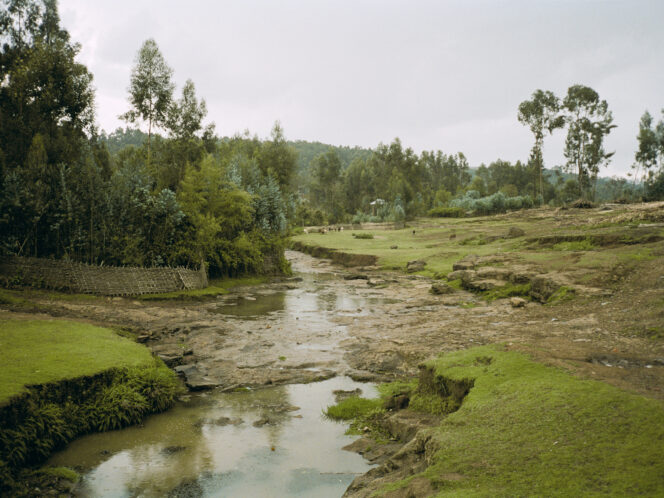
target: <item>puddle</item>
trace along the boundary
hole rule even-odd
[[[276,312],[284,310],[286,294],[283,292],[277,292],[272,294],[265,294],[254,296],[250,299],[240,296],[230,300],[225,300],[224,303],[213,308],[209,311],[226,315],[230,315],[235,317],[249,319],[254,319]]]
[[[196,496],[210,497],[225,496],[271,496],[316,497],[341,496],[355,476],[372,468],[359,455],[341,450],[355,438],[344,434],[345,426],[325,419],[321,410],[334,402],[334,390],[362,389],[362,396],[377,396],[374,385],[356,383],[345,376],[313,384],[298,384],[237,393],[210,393],[190,396],[188,402],[180,403],[168,412],[148,418],[143,426],[86,436],[71,443],[67,449],[49,459],[49,465],[74,467],[83,470],[82,496],[123,498],[127,497]]]

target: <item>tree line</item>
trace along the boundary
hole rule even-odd
[[[213,276],[266,271],[265,261],[273,269],[284,269],[283,239],[290,225],[394,220],[469,211],[487,213],[548,204],[562,205],[578,199],[625,200],[664,198],[664,119],[656,123],[647,111],[640,120],[632,181],[599,178],[599,170],[610,162],[613,153],[605,150],[604,139],[615,126],[607,104],[592,88],[574,84],[562,100],[549,91],[538,90],[518,106],[517,119],[531,130],[535,141],[526,162],[499,160],[472,169],[462,152],[424,151],[419,155],[396,139],[373,149],[330,146],[316,142],[288,142],[278,121],[265,140],[249,133],[219,138],[212,123],[206,123],[207,105],[197,94],[194,82],[188,79],[177,95],[171,68],[154,40],[146,40],[138,50],[128,85],[128,106],[121,116],[128,125],[108,134],[95,125],[93,76],[76,58],[81,48],[60,25],[56,0],[0,0],[0,252],[117,265],[208,265]],[[545,169],[542,152],[545,136],[566,127],[565,164]]]
[[[396,139],[389,145],[381,144],[367,155],[356,154],[350,163],[343,160],[337,150],[331,148],[314,157],[303,170],[300,191],[304,200],[298,208],[298,221],[304,224],[336,223],[344,221],[391,221],[425,215],[442,215],[447,207],[483,214],[548,204],[563,205],[579,199],[623,202],[664,198],[664,120],[655,125],[652,116],[646,111],[640,122],[632,183],[624,178],[599,178],[600,169],[609,164],[614,153],[605,149],[605,138],[615,127],[607,102],[592,88],[582,85],[572,85],[562,100],[551,91],[537,90],[518,106],[517,119],[533,133],[534,142],[527,161],[512,163],[499,159],[487,165],[471,168],[463,153],[447,154],[441,151],[424,151],[419,155]],[[544,168],[543,149],[544,137],[564,128],[568,129],[564,149],[565,164],[549,169]]]
[[[246,272],[283,271],[287,265],[283,256],[283,237],[287,228],[288,206],[292,204],[291,182],[296,169],[296,154],[287,143],[278,122],[267,140],[241,136],[222,143],[214,135],[214,125],[204,123],[207,112],[205,101],[197,96],[194,83],[188,79],[177,98],[170,68],[154,40],[148,39],[139,49],[131,75],[128,92],[128,109],[121,117],[130,125],[147,127],[147,141],[138,130],[129,131],[132,141],[99,131],[95,125],[93,77],[85,66],[76,61],[80,48],[60,26],[56,0],[3,0],[0,12],[0,154],[0,248],[2,252],[30,256],[63,258],[101,264],[157,266],[162,265],[198,266],[205,261],[212,275],[235,275]]]

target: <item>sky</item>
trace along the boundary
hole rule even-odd
[[[59,0],[61,23],[82,47],[78,58],[94,75],[98,124],[108,132],[125,124],[117,117],[129,109],[127,88],[137,52],[144,41],[153,37],[174,73],[177,97],[186,79],[192,79],[208,108],[207,121],[215,122],[219,136],[230,136],[247,130],[265,139],[278,119],[288,139],[371,148],[399,137],[404,145],[415,150],[441,150],[447,154],[463,152],[473,167],[499,159],[526,161],[533,142],[531,131],[517,121],[517,107],[537,89],[550,90],[562,98],[572,84],[592,86],[608,104],[617,126],[606,139],[606,149],[616,154],[601,176],[626,175],[634,161],[639,119],[646,109],[659,120],[664,103],[664,3],[660,0],[472,0],[460,1],[320,0],[229,1],[199,0],[116,0],[109,2],[82,0]],[[564,130],[544,139],[545,166],[563,165]]]

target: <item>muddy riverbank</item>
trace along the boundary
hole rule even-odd
[[[358,380],[381,381],[417,373],[418,362],[439,353],[500,341],[515,349],[527,351],[543,362],[562,366],[589,378],[599,379],[656,398],[664,398],[664,346],[647,338],[625,335],[622,331],[633,322],[633,311],[660,291],[658,261],[646,262],[641,273],[626,276],[619,292],[609,296],[582,297],[554,306],[531,303],[515,309],[506,298],[489,303],[475,294],[461,290],[448,295],[432,295],[430,279],[367,267],[349,270],[298,252],[288,251],[295,277],[261,285],[235,289],[232,293],[202,302],[146,302],[123,298],[101,299],[90,302],[69,302],[42,299],[40,303],[61,316],[128,329],[182,375],[192,390],[215,388],[230,390],[240,387],[309,382],[343,374]]]
[[[491,343],[504,343],[511,349],[527,352],[540,362],[563,367],[583,377],[602,380],[625,389],[664,400],[664,350],[659,342],[621,333],[630,322],[634,308],[646,304],[659,289],[661,269],[646,261],[638,274],[625,276],[619,291],[610,295],[581,297],[554,306],[535,303],[514,307],[507,298],[489,303],[476,294],[462,290],[441,296],[430,293],[432,280],[419,276],[381,270],[375,267],[343,268],[292,250],[287,254],[293,265],[294,276],[251,287],[236,288],[229,294],[198,302],[181,301],[147,302],[123,298],[66,301],[45,297],[37,298],[34,304],[58,316],[123,328],[133,333],[181,375],[190,390],[221,394],[242,389],[305,383],[346,376],[357,381],[382,381],[416,375],[419,363],[440,353]],[[5,315],[22,316],[18,313],[1,312]]]

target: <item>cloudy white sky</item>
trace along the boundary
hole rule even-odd
[[[607,139],[607,148],[617,152],[605,175],[625,175],[633,161],[639,119],[646,108],[659,119],[664,103],[664,2],[660,0],[525,0],[445,1],[333,0],[225,1],[203,0],[118,0],[112,1],[60,0],[61,23],[83,47],[79,59],[94,73],[99,123],[108,132],[123,124],[116,116],[128,110],[127,89],[136,54],[145,39],[154,38],[174,72],[178,92],[189,77],[209,106],[208,120],[215,121],[219,135],[230,135],[247,129],[265,138],[276,119],[281,121],[288,139],[316,140],[333,144],[373,147],[397,137],[417,151],[439,149],[447,153],[464,152],[473,166],[497,159],[526,160],[533,140],[529,131],[517,122],[517,106],[539,87],[563,96],[570,85],[579,83],[593,87],[608,102],[618,126]],[[548,167],[563,163],[564,131],[545,140],[545,158]]]

